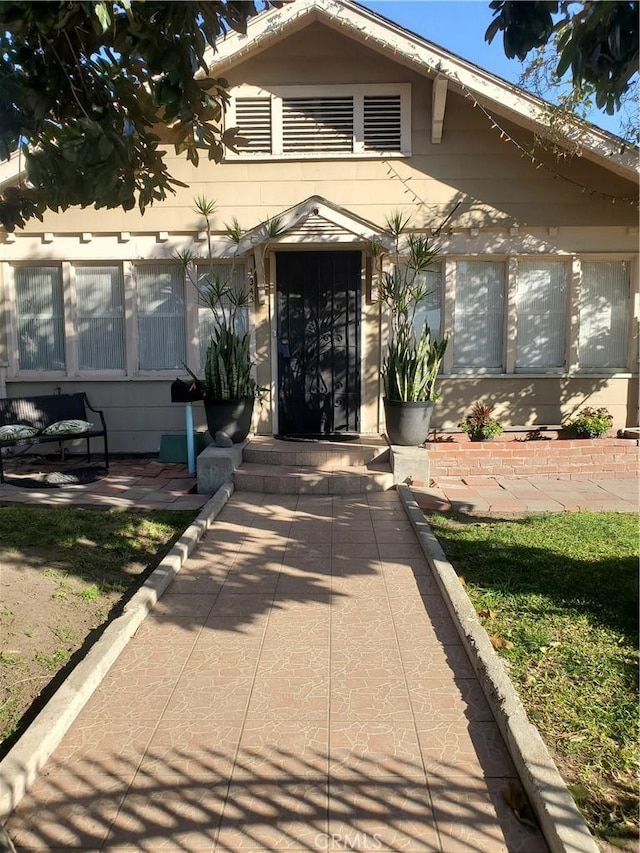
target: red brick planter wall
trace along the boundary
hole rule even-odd
[[[537,477],[572,479],[597,477],[602,479],[638,477],[638,441],[631,439],[606,438],[596,439],[564,439],[556,434],[550,439],[524,441],[525,434],[506,433],[490,442],[471,442],[462,434],[438,441],[430,441],[425,445],[430,459],[430,476],[434,479],[445,476],[462,477],[482,476]]]

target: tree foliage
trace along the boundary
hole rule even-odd
[[[494,10],[494,19],[485,34],[485,40],[491,42],[498,32],[502,32],[506,57],[524,60],[531,50],[542,48],[554,38],[557,51],[556,77],[560,80],[570,71],[574,88],[579,91],[591,86],[597,107],[611,115],[620,108],[622,97],[631,90],[633,76],[638,74],[639,40],[638,16],[639,2],[611,2],[607,0],[579,2],[575,0],[534,0],[528,3],[517,0],[492,0],[489,7]]]
[[[162,200],[181,183],[169,174],[160,145],[171,145],[196,165],[201,151],[218,162],[226,145],[233,145],[233,133],[222,129],[227,82],[222,79],[194,78],[197,70],[207,71],[204,54],[227,29],[245,32],[247,20],[258,11],[251,0],[203,0],[199,2],[56,0],[52,2],[0,1],[0,158],[5,159],[19,150],[29,181],[5,189],[0,196],[0,222],[10,232],[33,216],[40,218],[47,208],[58,211],[73,205],[145,210],[154,201]]]

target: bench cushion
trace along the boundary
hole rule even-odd
[[[56,422],[45,428],[42,432],[45,435],[78,434],[81,434],[92,430],[94,425],[90,422],[78,419],[69,419]]]
[[[39,431],[36,427],[23,424],[13,424],[0,426],[0,441],[18,440],[31,438],[37,435]]]

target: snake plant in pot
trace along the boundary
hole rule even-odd
[[[229,266],[228,274],[222,278],[212,260],[210,229],[210,217],[214,208],[212,202],[203,197],[195,199],[195,209],[205,217],[209,242],[209,263],[204,272],[199,272],[193,255],[188,251],[180,252],[176,258],[197,290],[199,304],[211,311],[211,335],[204,360],[204,379],[198,378],[192,370],[187,369],[202,395],[210,435],[215,438],[217,433],[224,433],[235,443],[243,442],[249,433],[255,399],[260,396],[260,389],[252,375],[253,364],[250,353],[250,339],[246,314],[251,301],[251,289],[236,278],[233,266]]]
[[[447,345],[447,339],[435,340],[427,323],[418,323],[419,310],[432,291],[427,282],[427,275],[440,258],[439,246],[431,237],[416,233],[409,233],[405,246],[401,246],[401,238],[410,221],[399,213],[387,218],[387,228],[394,238],[395,246],[392,270],[381,274],[379,291],[382,302],[386,305],[389,324],[387,352],[382,366],[386,431],[391,444],[410,446],[422,444],[428,435],[433,406],[439,395],[436,383]]]

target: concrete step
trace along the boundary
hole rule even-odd
[[[389,446],[382,436],[364,436],[355,441],[332,442],[328,441],[313,442],[280,440],[270,436],[253,436],[243,450],[244,462],[262,465],[280,465],[290,467],[303,468],[343,469],[355,466],[364,466],[375,461],[386,462],[389,458]]]
[[[383,491],[393,487],[393,476],[387,462],[374,461],[366,465],[359,465],[340,468],[336,467],[268,465],[244,461],[234,472],[234,483],[237,490],[277,494],[314,494],[337,495],[358,494],[374,491]]]

